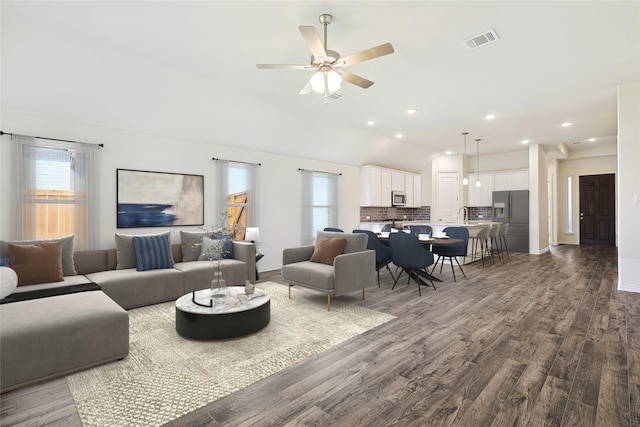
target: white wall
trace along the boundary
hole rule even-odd
[[[548,197],[548,159],[545,151],[538,145],[531,145],[529,148],[529,238],[529,253],[534,254],[541,254],[549,251],[549,246]]]
[[[618,231],[618,289],[636,292],[640,292],[640,148],[640,81],[618,86],[618,154],[617,199]]]
[[[33,115],[22,112],[3,111],[2,129],[6,132],[106,144],[98,153],[99,201],[99,223],[98,248],[114,248],[114,232],[133,234],[156,232],[161,228],[116,229],[116,169],[121,168],[205,175],[205,226],[215,223],[221,210],[215,204],[216,184],[214,163],[212,157],[258,163],[263,164],[259,169],[259,224],[262,241],[260,247],[265,256],[259,263],[259,270],[264,271],[279,268],[281,264],[282,250],[287,247],[298,246],[301,241],[301,176],[299,168],[341,173],[340,182],[341,199],[339,227],[348,230],[356,228],[359,223],[359,167],[240,149],[219,144],[175,139],[149,134]],[[12,194],[11,167],[12,144],[9,136],[4,135],[0,147],[0,198],[3,202],[0,208],[0,239],[15,239],[18,235],[12,227],[12,215],[10,199]],[[179,230],[198,227],[168,227],[172,232],[171,240],[175,243],[179,242]],[[270,137],[265,137],[266,148]]]
[[[525,148],[521,150],[506,153],[490,154],[480,154],[480,160],[479,165],[481,173],[486,172],[507,170],[520,169],[527,169],[529,166],[529,150]],[[465,172],[468,174],[477,172],[477,156],[469,156],[465,161]]]

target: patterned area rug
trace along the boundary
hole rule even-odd
[[[84,426],[159,426],[321,352],[346,340],[393,319],[393,316],[343,302],[338,299],[332,300],[332,312],[327,312],[325,295],[295,287],[290,301],[287,296],[287,286],[266,281],[257,286],[271,295],[271,320],[269,325],[259,332],[240,338],[218,341],[195,341],[180,337],[175,330],[175,308],[172,302],[130,310],[130,354],[124,359],[68,376],[67,380]]]

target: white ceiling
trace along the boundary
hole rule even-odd
[[[470,131],[468,150],[474,154],[477,135],[489,135],[480,143],[481,154],[523,150],[522,139],[551,147],[565,142],[570,150],[616,140],[616,85],[640,79],[640,2],[566,2],[482,2],[427,1],[251,2],[18,2],[2,1],[2,108],[213,143],[355,165],[370,164],[420,171],[426,162],[450,149],[458,155],[464,150],[462,132]],[[313,72],[257,69],[256,63],[306,63],[311,55],[298,29],[298,25],[315,25],[321,31],[318,15],[330,12],[335,19],[329,28],[328,47],[345,55],[391,41],[396,53],[352,66],[348,70],[376,82],[369,90],[343,83],[342,98],[325,104],[320,94],[297,95]],[[498,42],[469,50],[463,40],[493,27],[501,38]],[[498,115],[492,122],[484,118],[489,112]],[[407,108],[419,109],[413,117],[406,114]],[[366,126],[367,119],[377,120],[374,127]],[[394,137],[399,131],[406,135],[401,141]],[[574,123],[567,129],[559,125],[566,121]]]

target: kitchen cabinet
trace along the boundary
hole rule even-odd
[[[404,191],[407,195],[407,202],[406,207],[420,207],[422,202],[421,197],[421,175],[374,166],[367,165],[360,168],[360,206],[367,207],[391,207],[391,195],[392,191]]]
[[[422,182],[421,175],[408,173],[405,176],[405,189],[407,196],[407,207],[421,207],[422,205],[421,194],[422,196],[421,184]]]
[[[394,191],[405,191],[405,173],[400,171],[393,171],[391,172],[392,178],[392,186],[391,190]]]
[[[487,207],[492,206],[492,194],[494,190],[495,183],[494,185],[495,173],[480,173],[479,175],[482,186],[476,188],[475,183],[477,179],[477,174],[470,174],[469,179],[469,183],[467,187],[467,206],[474,207]]]
[[[528,190],[528,170],[518,170],[495,172],[495,191],[505,191],[524,190]]]

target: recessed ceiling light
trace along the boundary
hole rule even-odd
[[[492,120],[497,116],[494,114],[488,114],[488,115],[484,117],[488,120]]]
[[[522,140],[521,143],[524,144],[528,144],[529,142],[529,140]]]
[[[572,125],[573,124],[569,122],[565,122],[560,125],[563,127],[568,127]]]
[[[588,140],[589,142],[593,142],[596,141],[596,138],[589,138]]]
[[[394,136],[399,139],[404,137],[405,136],[401,133],[398,133]]]
[[[367,125],[372,126],[376,124],[377,123],[373,120],[369,120],[365,123],[367,123]]]
[[[410,108],[412,109],[409,109],[408,108],[407,113],[411,115],[415,114],[418,110],[414,108]]]
[[[448,150],[450,151],[446,151],[445,154],[450,155],[452,154],[452,151]]]

